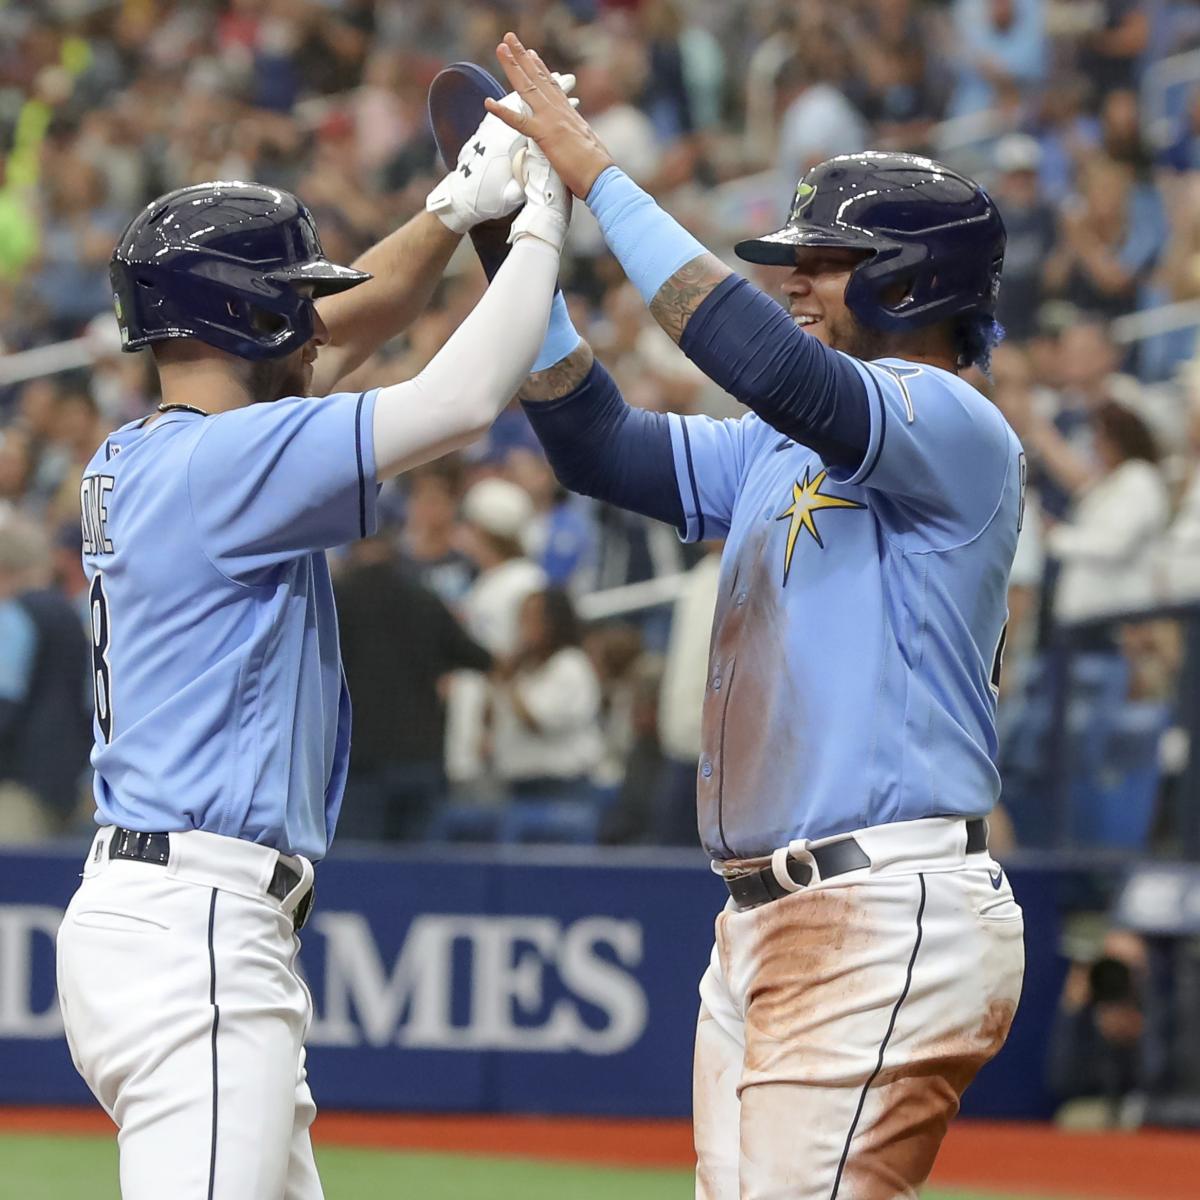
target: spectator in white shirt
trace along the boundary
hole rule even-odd
[[[1159,595],[1163,602],[1193,602],[1200,599],[1200,369],[1200,363],[1192,363],[1189,380],[1190,405],[1185,452],[1189,467],[1176,513],[1159,547],[1158,576]]]
[[[1152,433],[1140,417],[1126,407],[1112,402],[1102,405],[1094,415],[1096,453],[1104,470],[1099,478],[1078,495],[1070,520],[1056,525],[1047,535],[1047,551],[1063,564],[1053,605],[1056,619],[1063,623],[1147,607],[1155,602],[1154,562],[1158,541],[1166,528],[1169,514],[1168,490],[1157,465],[1159,455]]]
[[[795,61],[785,68],[779,86],[785,94],[790,90],[792,97],[782,115],[777,156],[778,169],[789,200],[796,181],[813,165],[835,155],[861,151],[870,144],[870,132],[866,121],[833,79],[824,79],[815,73],[822,67],[817,62]]]
[[[590,779],[604,752],[600,724],[600,686],[591,662],[582,649],[580,626],[568,594],[560,589],[548,589],[527,597],[521,607],[517,653],[497,669],[493,677],[492,762],[494,773],[515,798],[586,797],[590,790]]]
[[[535,515],[534,503],[526,491],[510,481],[492,477],[483,479],[469,488],[462,503],[461,549],[480,571],[462,602],[459,616],[468,635],[497,659],[513,657],[518,645],[518,620],[521,607],[527,596],[546,587],[545,571],[526,556],[522,543]],[[448,698],[446,762],[448,779],[461,788],[477,789],[484,777],[483,741],[488,700],[487,677],[473,672],[456,672]]]

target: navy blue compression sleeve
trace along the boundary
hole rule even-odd
[[[865,384],[852,363],[800,329],[782,307],[742,277],[733,274],[717,285],[688,321],[680,341],[681,349],[708,377],[784,435],[815,450],[828,465],[858,467],[870,443],[870,417]]]
[[[568,394],[554,401],[523,402],[524,409],[559,481],[569,490],[684,528],[684,515],[678,489],[667,415],[634,408],[626,404],[614,380],[597,360],[581,384]]]

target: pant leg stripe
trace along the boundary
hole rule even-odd
[[[207,940],[210,970],[210,994],[209,1001],[213,1011],[211,1034],[212,1104],[210,1165],[207,1200],[213,1200],[214,1195],[217,1148],[218,1108],[219,1084],[217,1048],[217,1039],[219,1023],[219,1007],[216,1002],[216,974],[214,941],[215,909],[218,891],[215,887],[211,893]]]
[[[916,919],[916,937],[907,967],[906,977],[903,989],[892,1011],[888,1027],[881,1043],[875,1068],[863,1087],[854,1117],[847,1135],[830,1196],[830,1200],[836,1200],[850,1149],[865,1103],[868,1092],[882,1068],[886,1049],[894,1030],[900,1009],[910,990],[914,966],[922,939],[922,922],[926,899],[926,887],[923,874],[919,874],[920,898]]]

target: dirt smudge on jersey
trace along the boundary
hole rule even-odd
[[[767,805],[785,789],[790,806],[801,767],[797,760],[804,715],[783,662],[787,649],[786,622],[778,580],[771,570],[770,539],[765,533],[743,556],[743,562],[723,589],[715,616],[702,721],[702,747],[712,770],[706,777],[702,768],[697,787],[701,829],[707,833],[710,847],[720,858],[747,852],[744,835],[750,805]],[[789,824],[776,812],[754,822],[755,830]],[[724,846],[711,834],[723,830]]]

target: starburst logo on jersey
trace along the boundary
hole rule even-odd
[[[796,544],[801,530],[807,531],[820,549],[824,549],[824,543],[815,520],[815,513],[828,509],[862,509],[866,507],[863,503],[823,492],[822,488],[826,480],[827,472],[824,468],[812,479],[807,467],[803,477],[792,485],[792,502],[776,519],[790,521],[786,542],[783,585],[787,584]]]

